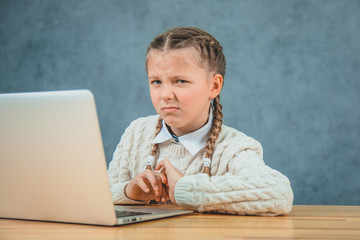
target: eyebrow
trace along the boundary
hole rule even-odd
[[[189,78],[187,76],[183,75],[175,75],[171,77],[174,79],[184,79]]]
[[[170,77],[172,78],[170,79],[181,79],[188,78],[188,76],[182,75],[175,75]],[[154,76],[149,76],[148,79],[160,79],[160,77],[156,75],[152,75]]]
[[[148,79],[159,79],[159,77],[155,75],[153,76],[149,76]]]

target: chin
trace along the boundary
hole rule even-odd
[[[177,128],[179,125],[179,120],[171,116],[165,116],[161,118],[165,121],[166,124],[172,128]]]
[[[163,119],[168,126],[173,127],[176,125],[176,121],[174,119],[166,117],[161,118]]]

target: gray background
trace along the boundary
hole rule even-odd
[[[147,46],[155,36],[173,26],[197,26],[211,33],[222,43],[227,60],[227,72],[222,97],[224,123],[238,129],[260,141],[264,148],[264,158],[267,164],[288,176],[291,181],[295,196],[295,204],[327,204],[360,205],[360,183],[358,175],[360,164],[360,93],[360,1],[341,0],[293,1],[289,0],[209,1],[169,1],[165,0],[139,1],[102,1],[56,0],[36,1],[0,0],[0,93],[88,88],[95,94],[107,160],[111,160],[112,154],[124,130],[133,119],[155,113],[150,101],[144,63]]]

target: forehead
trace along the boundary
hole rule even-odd
[[[147,70],[149,74],[149,71],[160,70],[161,67],[165,67],[168,69],[169,67],[188,68],[188,67],[203,68],[203,66],[201,63],[199,54],[196,48],[192,47],[187,48],[176,49],[164,51],[158,50],[152,50],[148,53],[147,60]]]

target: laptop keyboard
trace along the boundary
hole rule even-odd
[[[115,210],[116,216],[117,218],[122,217],[127,217],[131,216],[144,215],[153,214],[149,212],[141,212],[129,211],[125,211]]]

